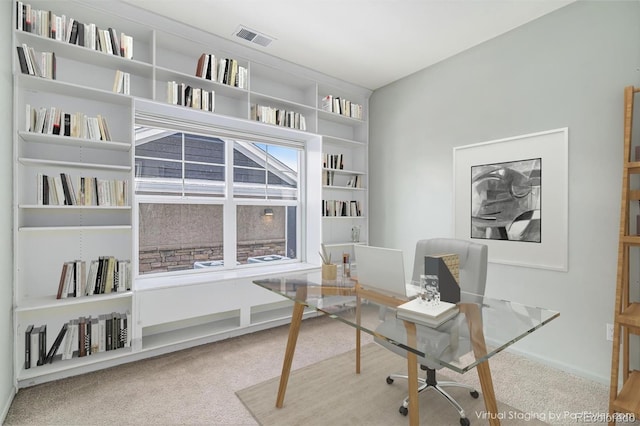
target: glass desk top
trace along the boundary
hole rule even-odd
[[[431,327],[416,323],[416,340],[408,338],[404,321],[396,317],[396,310],[367,298],[367,294],[356,289],[356,281],[349,279],[322,281],[320,271],[252,281],[257,285],[314,309],[373,336],[377,342],[391,344],[414,353],[428,363],[436,363],[460,373],[466,372],[559,316],[559,312],[537,307],[526,306],[518,303],[461,292],[461,301],[458,305],[459,313],[438,327]],[[359,316],[356,309],[358,294],[361,300]],[[408,295],[413,290],[409,284]]]

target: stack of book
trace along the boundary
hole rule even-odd
[[[456,304],[442,301],[435,303],[428,303],[419,297],[397,307],[397,318],[414,322],[418,324],[424,325],[435,328],[457,315],[459,310]]]

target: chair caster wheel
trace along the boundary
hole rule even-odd
[[[407,416],[408,412],[408,408],[403,406],[402,405],[399,409],[399,413],[403,415],[403,416]]]
[[[472,391],[471,390],[470,394],[472,397],[472,398],[476,399],[480,396],[479,395],[478,391],[474,391],[476,390]]]
[[[389,385],[394,383],[394,379],[392,379],[389,375],[386,379],[387,384],[389,384]]]
[[[470,424],[470,422],[468,418],[464,417],[462,418],[460,418],[460,422],[461,426],[469,426]]]

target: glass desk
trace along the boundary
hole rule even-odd
[[[558,312],[536,307],[531,307],[508,301],[495,299],[462,292],[458,315],[438,327],[426,331],[441,335],[445,332],[452,348],[445,352],[446,356],[429,353],[429,345],[422,341],[418,344],[416,340],[416,322],[394,319],[406,329],[404,336],[399,338],[398,334],[386,335],[378,329],[382,316],[395,318],[394,307],[407,301],[359,286],[356,281],[348,279],[322,282],[320,271],[252,281],[257,285],[295,301],[276,403],[276,407],[282,408],[298,334],[306,305],[356,329],[356,373],[360,373],[360,332],[368,333],[377,339],[386,341],[407,351],[409,402],[409,420],[411,425],[417,425],[419,419],[417,357],[424,357],[430,361],[460,373],[476,368],[480,381],[488,419],[492,425],[500,424],[488,360],[492,356],[558,317]]]

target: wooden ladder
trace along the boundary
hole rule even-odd
[[[631,188],[631,177],[640,174],[640,158],[632,157],[632,130],[634,106],[634,98],[640,89],[629,85],[624,91],[624,129],[623,172],[617,274],[614,320],[612,359],[609,409],[609,425],[616,425],[616,413],[632,413],[640,419],[640,370],[630,371],[629,358],[630,334],[640,335],[640,303],[630,300],[629,270],[630,252],[631,247],[640,247],[640,228],[632,235],[630,231],[630,210],[632,201],[640,201],[640,190]],[[622,378],[622,389],[618,391],[620,378]],[[622,349],[622,368],[620,369],[621,351]]]

